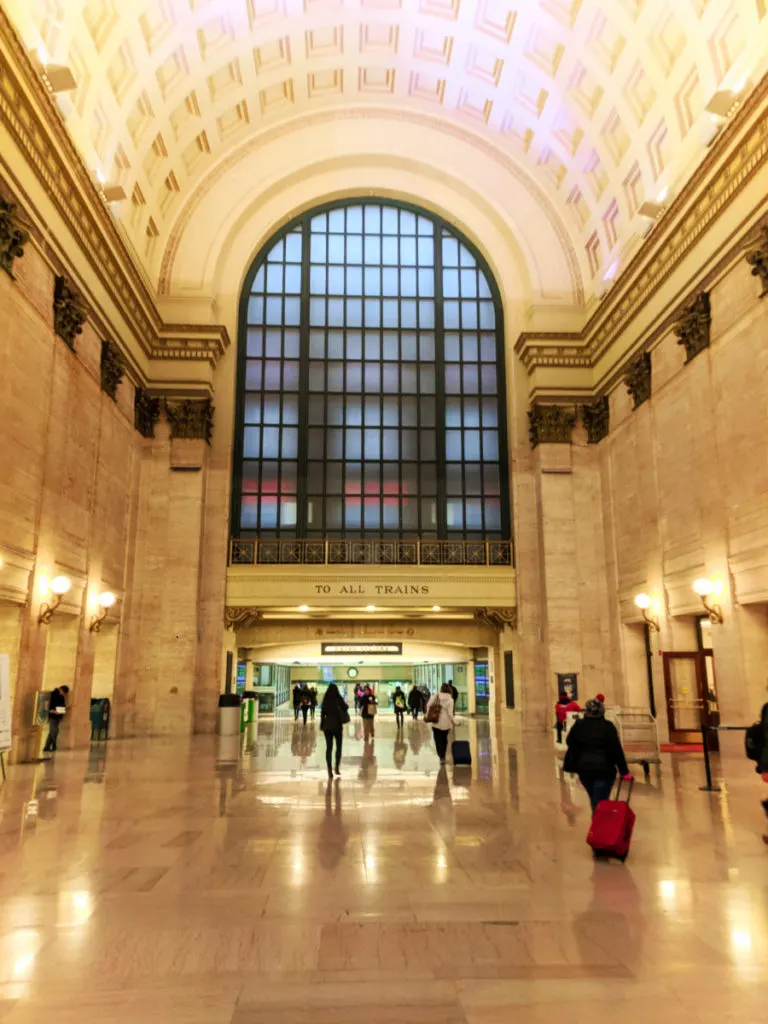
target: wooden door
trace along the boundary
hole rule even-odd
[[[712,686],[707,679],[714,679],[714,663],[711,649],[692,652],[663,652],[663,664],[670,738],[671,743],[696,743],[701,741],[701,726],[718,724],[716,702],[712,701]],[[714,750],[718,748],[717,733],[709,732],[708,737],[710,749]]]

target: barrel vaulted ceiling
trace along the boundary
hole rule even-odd
[[[768,0],[255,0],[2,0],[26,46],[50,62],[70,67],[78,87],[57,100],[72,136],[94,176],[123,187],[127,198],[112,209],[151,274],[186,201],[215,165],[255,135],[301,115],[360,106],[391,111],[416,111],[484,137],[519,164],[543,188],[570,235],[587,279],[597,283],[614,273],[638,239],[641,203],[678,189],[705,154],[713,119],[704,109],[717,91],[745,89],[763,73],[768,55]]]

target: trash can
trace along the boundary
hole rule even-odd
[[[237,735],[240,731],[241,699],[238,694],[220,694],[218,705],[218,734],[224,736]]]
[[[247,725],[253,722],[258,714],[258,698],[255,691],[244,691],[242,695],[241,726],[241,731],[245,731]]]

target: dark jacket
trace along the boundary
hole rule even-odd
[[[375,711],[371,712],[370,709],[372,705],[375,709],[377,702],[375,696],[372,694],[363,694],[360,703],[361,713],[363,718],[371,718],[375,716]]]
[[[577,721],[570,730],[566,740],[568,749],[564,763],[564,770],[586,778],[614,778],[617,768],[622,775],[628,774],[628,767],[615,725],[603,718],[586,717]]]
[[[49,703],[48,713],[50,717],[58,718],[62,718],[66,710],[66,696],[57,688],[52,691],[50,696]]]
[[[301,687],[295,686],[293,690],[292,698],[294,707],[299,707],[302,702],[303,691]]]
[[[320,727],[323,732],[337,732],[341,731],[342,727],[349,719],[348,709],[344,700],[339,694],[332,698],[325,698],[321,706],[321,718]]]
[[[458,700],[459,692],[457,688],[453,684],[449,684],[451,685],[451,693],[454,703],[454,710]]]
[[[423,704],[423,697],[419,690],[415,687],[411,689],[408,695],[408,707],[412,709],[417,708],[421,708]]]

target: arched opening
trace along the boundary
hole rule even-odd
[[[240,307],[238,383],[231,535],[245,539],[507,541],[511,534],[506,428],[503,316],[498,289],[483,258],[467,239],[433,213],[381,199],[355,199],[310,210],[277,233],[258,255],[246,278]]]

